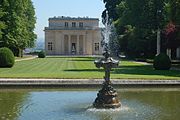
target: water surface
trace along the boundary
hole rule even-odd
[[[118,90],[118,95],[119,93],[122,106],[120,109],[108,109],[110,110],[102,109],[96,109],[92,107],[92,103],[96,97],[97,91],[92,89],[88,90],[83,89],[77,90],[66,89],[52,90],[18,90],[0,89],[0,120],[179,120],[180,116],[180,88],[168,89],[169,88],[159,89],[155,89],[149,88],[151,89],[122,89]]]

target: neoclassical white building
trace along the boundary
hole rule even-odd
[[[102,48],[100,44],[101,38],[101,30],[99,26],[99,19],[95,18],[81,17],[76,18],[72,17],[68,17],[60,16],[62,17],[57,17],[49,18],[49,26],[47,27],[45,27],[45,50],[47,55],[92,55],[101,54],[102,52]]]

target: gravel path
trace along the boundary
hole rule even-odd
[[[24,58],[15,60],[15,62],[27,60],[31,60],[37,58],[37,56],[31,56],[33,57]]]

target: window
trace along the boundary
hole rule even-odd
[[[83,22],[80,22],[79,25],[79,27],[83,27]]]
[[[99,51],[99,43],[95,43],[95,51]]]
[[[48,42],[48,50],[51,50],[52,51],[53,46],[52,42]]]
[[[65,22],[65,27],[68,27],[68,22]]]
[[[76,27],[76,22],[72,22],[72,27]]]

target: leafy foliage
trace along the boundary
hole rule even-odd
[[[2,34],[3,34],[2,30],[5,29],[6,26],[5,26],[4,22],[0,20],[0,39],[2,38]],[[2,9],[0,9],[0,18],[4,16],[3,15],[6,13],[2,11]],[[1,8],[1,4],[0,7]],[[1,42],[2,41],[0,41],[0,42]]]
[[[41,58],[45,58],[46,56],[45,52],[44,51],[40,51],[38,54],[38,57]]]
[[[170,56],[165,55],[167,54],[162,53],[156,56],[155,57],[154,61],[153,66],[156,70],[169,70],[171,67],[171,61],[169,57]]]
[[[15,61],[15,60],[14,56],[12,52],[9,48],[3,47],[4,48],[0,48],[0,67],[12,67],[14,65]]]
[[[179,25],[180,25],[180,14],[179,16],[180,12],[180,1],[178,0],[168,0],[167,5],[167,10],[169,14],[169,21],[172,21],[174,24]]]
[[[146,57],[150,57],[155,54],[156,50],[156,34],[157,28],[163,29],[169,22],[169,21],[173,21],[174,24],[175,22],[175,26],[179,25],[180,19],[179,20],[180,16],[179,17],[180,11],[180,1],[178,0],[112,0],[104,0],[105,6],[106,8],[102,14],[103,20],[104,22],[105,20],[105,11],[108,11],[109,19],[111,19],[113,24],[114,24],[118,35],[118,41],[120,42],[115,42],[121,45],[121,49],[120,50],[131,56],[141,56],[142,52]],[[179,31],[178,34],[179,36]]]
[[[0,40],[1,42],[0,47],[8,47],[13,51],[15,55],[22,56],[22,51],[24,49],[27,47],[33,47],[36,36],[34,33],[34,30],[36,21],[34,8],[31,0],[0,0],[1,6],[1,10],[6,13],[0,19],[6,26],[6,28],[2,30],[2,37]],[[19,54],[20,52],[21,54]]]
[[[165,28],[163,32],[163,34],[165,37],[164,38],[166,42],[166,47],[169,48],[178,48],[176,47],[180,46],[180,38],[178,36],[179,31],[180,33],[180,28],[176,27],[171,21]]]

